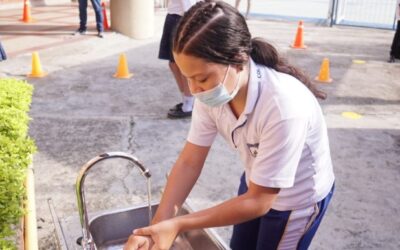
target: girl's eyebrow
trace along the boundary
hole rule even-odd
[[[198,76],[206,76],[209,74],[207,73],[198,73],[196,74],[195,74],[191,76],[184,76],[187,78],[191,78],[192,79]]]

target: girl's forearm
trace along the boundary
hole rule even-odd
[[[152,224],[154,224],[163,220],[169,219],[175,216],[190,192],[198,178],[200,172],[193,169],[188,166],[181,165],[177,163],[172,170],[168,178],[167,184],[163,193],[161,201],[156,213],[153,219]]]
[[[229,200],[214,207],[190,214],[173,218],[179,226],[181,232],[194,229],[224,226],[241,223],[261,216],[268,212],[276,198],[275,193],[266,197],[254,196],[245,194]]]
[[[191,191],[200,174],[210,147],[201,147],[187,142],[179,157],[171,171],[158,209],[152,222],[152,224],[174,217]]]

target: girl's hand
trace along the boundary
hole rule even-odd
[[[126,244],[124,246],[123,250],[148,250],[152,248],[153,242],[151,238],[146,236],[132,235],[131,235],[128,240]]]
[[[146,227],[134,230],[134,235],[139,236],[150,236],[152,239],[155,245],[150,249],[155,250],[166,250],[170,249],[176,238],[179,233],[179,227],[175,219],[169,219],[171,220],[166,220],[148,227]]]

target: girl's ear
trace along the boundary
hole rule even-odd
[[[239,72],[243,70],[244,68],[243,64],[239,65],[236,65],[234,66],[237,72]]]

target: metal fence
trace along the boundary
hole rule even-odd
[[[246,13],[247,1],[251,1],[250,17],[256,17],[272,19],[293,20],[297,20],[302,19],[307,21],[330,24],[331,25],[346,25],[367,27],[391,29],[394,29],[396,24],[395,18],[396,4],[396,0],[240,0],[239,10],[243,13]],[[167,8],[167,0],[154,0],[156,8]],[[223,0],[234,6],[237,0]]]
[[[335,9],[334,24],[339,24],[357,26],[361,26],[381,28],[386,28],[395,29],[395,22],[396,0],[334,0]]]

